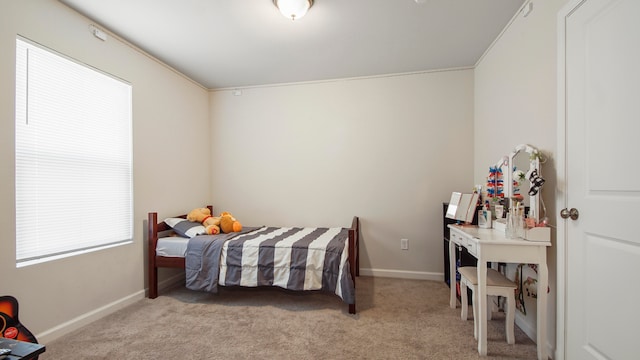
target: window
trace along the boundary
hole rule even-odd
[[[130,242],[133,234],[132,202],[132,89],[128,83],[18,37],[16,44],[16,112],[15,143],[16,233],[16,259],[18,267]]]

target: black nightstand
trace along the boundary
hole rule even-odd
[[[450,288],[451,284],[449,273],[449,229],[446,225],[458,223],[457,221],[446,217],[445,215],[447,211],[448,203],[444,202],[443,205],[443,245],[444,253],[443,251],[444,267],[444,281]],[[466,248],[462,247],[457,249],[456,254],[456,259],[460,264],[459,266],[477,266],[477,259],[468,253]],[[458,300],[460,300],[459,287],[459,279],[456,279],[457,293]],[[468,296],[470,306],[471,304],[472,295],[469,289]],[[473,224],[477,224],[477,216],[475,214]],[[456,266],[456,275],[457,271],[458,266]]]

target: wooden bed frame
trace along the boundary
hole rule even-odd
[[[158,285],[157,270],[159,267],[178,268],[185,269],[185,257],[165,257],[156,255],[156,249],[158,238],[158,234],[162,232],[172,230],[164,221],[158,222],[157,212],[149,212],[148,217],[148,276],[149,290],[148,297],[154,300],[158,295]],[[349,243],[348,247],[349,251],[348,261],[353,282],[355,288],[356,278],[359,274],[359,236],[360,232],[359,223],[359,218],[354,216],[352,222],[351,228],[349,228]],[[349,304],[349,314],[356,314],[356,305],[354,300],[354,304]],[[186,214],[174,217],[186,218]],[[211,211],[213,214],[213,206],[207,206]]]

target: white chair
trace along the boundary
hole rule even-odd
[[[507,302],[505,324],[506,339],[508,344],[515,344],[514,330],[515,310],[515,300],[514,291],[516,288],[516,284],[494,269],[487,268],[487,296],[501,296],[506,298]],[[468,311],[467,288],[471,289],[473,293],[472,301],[474,322],[474,337],[478,339],[478,329],[479,325],[476,320],[478,311],[477,306],[477,300],[475,296],[478,282],[477,267],[460,267],[458,270],[461,276],[460,282],[462,307],[461,318],[467,321]]]

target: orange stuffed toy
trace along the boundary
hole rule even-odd
[[[220,214],[220,228],[223,233],[239,232],[243,229],[241,223],[234,218],[231,213],[225,211]]]

